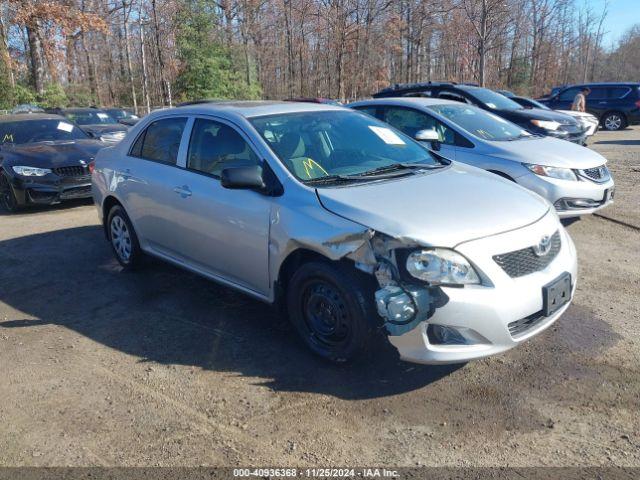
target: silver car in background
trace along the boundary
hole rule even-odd
[[[365,112],[386,122],[409,136],[428,143],[445,157],[490,171],[515,182],[541,195],[554,205],[560,217],[572,217],[592,213],[612,203],[614,194],[614,182],[606,165],[607,159],[594,151],[576,144],[549,137],[539,137],[506,120],[491,113],[473,106],[449,100],[425,98],[389,98],[353,102],[349,107]]]
[[[508,350],[548,328],[568,307],[576,285],[577,265],[574,245],[548,202],[513,183],[479,169],[439,158],[414,140],[371,117],[346,108],[308,103],[276,102],[204,103],[155,112],[142,119],[119,145],[99,151],[92,174],[94,201],[116,258],[126,270],[138,266],[144,252],[283,308],[308,348],[322,357],[335,362],[350,360],[368,350],[376,352],[375,342],[383,334],[405,360],[426,363],[462,362]]]

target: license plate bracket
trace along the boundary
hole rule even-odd
[[[543,301],[543,313],[546,318],[557,311],[568,302],[570,301],[572,289],[571,274],[566,271],[557,278],[543,287],[542,289]]]

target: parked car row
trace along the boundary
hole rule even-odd
[[[555,110],[569,110],[576,95],[587,87],[590,91],[586,97],[586,110],[598,119],[603,128],[612,131],[620,130],[628,126],[640,123],[640,82],[617,82],[615,83],[591,83],[567,86],[556,89],[550,96],[539,99],[541,103]]]
[[[603,157],[582,146],[558,138],[579,140],[585,131],[546,110],[515,108],[505,96],[478,87],[443,84],[419,84],[379,92],[374,99],[342,107],[323,102],[199,102],[153,112],[134,125],[121,141],[106,146],[66,117],[47,115],[18,115],[0,120],[1,145],[0,194],[6,207],[13,209],[40,196],[59,201],[89,180],[99,216],[115,257],[126,271],[139,267],[145,255],[154,256],[278,306],[288,317],[308,347],[323,358],[337,362],[353,360],[377,345],[381,332],[405,360],[426,363],[462,362],[508,350],[548,328],[568,307],[577,283],[576,247],[558,219],[602,209],[612,201],[614,185]]]

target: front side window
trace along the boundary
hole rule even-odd
[[[364,174],[376,169],[387,167],[401,163],[419,163],[429,167],[443,165],[423,147],[409,137],[374,118],[356,111],[311,111],[256,117],[250,120],[254,127],[290,172],[303,182],[320,178],[344,175],[355,176]]]
[[[432,105],[429,108],[449,120],[456,125],[473,135],[482,139],[496,141],[505,141],[530,136],[530,134],[520,127],[502,118],[481,109],[469,106],[453,104]]]
[[[44,120],[32,120],[9,122],[0,122],[0,144],[22,144],[35,142],[52,141],[65,141],[82,140],[88,138],[87,134],[76,126],[63,119],[48,119]]]
[[[422,112],[413,109],[397,107],[385,107],[383,120],[413,138],[421,130],[435,130],[438,134],[441,143],[451,145],[455,145],[456,136],[453,130],[434,118]]]
[[[586,96],[587,100],[605,100],[607,97],[607,89],[602,87],[592,87],[590,93]]]
[[[186,122],[186,118],[182,117],[162,119],[151,123],[142,134],[138,137],[131,150],[129,155],[153,161],[174,165],[176,164],[178,153],[183,132]]]
[[[261,163],[260,159],[240,134],[233,128],[225,124],[211,120],[201,119],[196,119],[192,131],[187,160],[187,168],[219,177],[223,169],[233,167],[257,165]]]
[[[557,97],[561,101],[566,101],[573,102],[574,99],[576,95],[580,92],[580,88],[576,87],[575,88],[571,88],[567,89],[560,93],[561,94]]]

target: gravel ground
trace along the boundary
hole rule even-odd
[[[0,218],[0,466],[202,465],[309,466],[364,465],[536,466],[541,465],[640,466],[640,266],[640,231],[600,217],[587,218],[568,225],[580,256],[579,286],[572,306],[553,328],[504,355],[459,366],[428,367],[399,362],[390,348],[369,361],[345,367],[331,367],[310,356],[291,333],[278,331],[270,310],[243,295],[155,261],[139,274],[121,273],[101,232],[94,207],[86,203],[75,204]],[[602,215],[640,227],[640,127],[616,133],[598,133],[590,145],[607,156],[617,182],[617,201]]]

